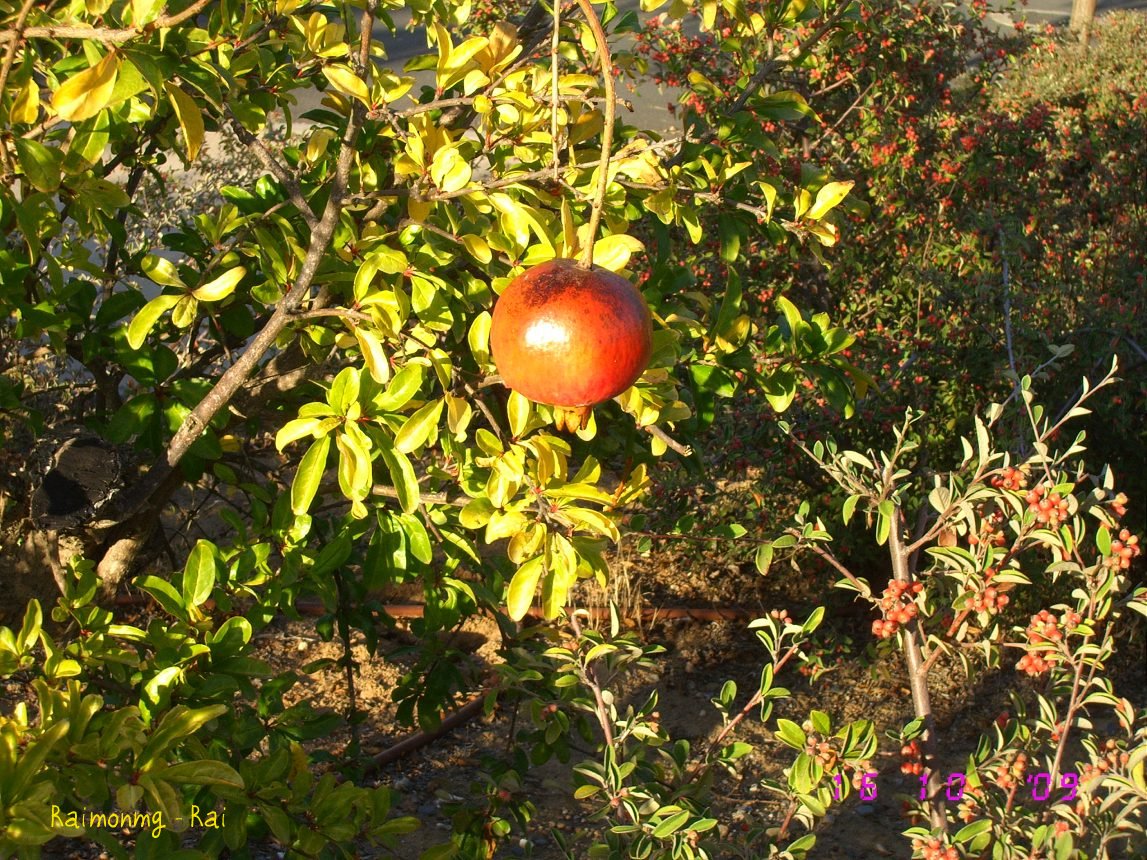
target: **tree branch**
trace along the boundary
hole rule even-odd
[[[190,6],[177,14],[160,16],[152,22],[141,27],[132,27],[120,29],[70,25],[60,25],[29,27],[21,31],[19,26],[10,30],[0,31],[0,44],[18,42],[23,38],[74,39],[100,42],[106,44],[121,44],[151,33],[155,31],[174,27],[199,13],[210,4],[213,0],[197,0]]]
[[[312,231],[318,225],[318,220],[303,195],[296,177],[277,161],[264,142],[243,126],[228,105],[226,109],[229,123],[238,138],[257,158],[263,165],[283,186],[293,204]]]
[[[0,95],[5,92],[9,75],[15,59],[16,54],[23,37],[26,20],[35,0],[25,0],[23,5],[18,15],[14,29],[14,37],[9,41],[0,72]],[[15,172],[6,144],[1,144],[0,149],[0,157],[2,157],[5,176],[12,177]]]

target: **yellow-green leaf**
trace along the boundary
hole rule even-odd
[[[64,81],[52,96],[52,108],[60,118],[70,123],[79,123],[88,118],[93,117],[106,107],[116,86],[116,76],[119,71],[119,55],[112,51],[92,67],[80,72]]]
[[[192,294],[201,301],[219,301],[231,294],[247,272],[245,267],[240,266],[231,269],[209,282],[195,289]]]
[[[854,181],[844,181],[842,182],[829,182],[820,189],[812,206],[805,215],[809,220],[818,220],[843,200],[854,185]]]
[[[276,449],[281,452],[286,446],[299,439],[309,435],[313,435],[315,430],[325,421],[324,417],[304,417],[290,420],[278,430],[275,440]]]
[[[516,391],[511,390],[507,404],[507,411],[511,432],[514,437],[520,437],[526,428],[531,408],[530,401],[525,397]]]
[[[468,342],[472,354],[479,365],[484,365],[489,363],[491,359],[489,349],[489,339],[492,323],[492,315],[487,311],[482,311],[474,320],[468,332]]]
[[[30,78],[17,94],[10,109],[9,119],[12,124],[32,124],[38,119],[40,103],[39,87],[33,78]]]
[[[808,211],[812,201],[811,194],[805,189],[801,188],[796,190],[794,197],[794,210],[796,219],[800,219]]]
[[[301,460],[291,487],[291,497],[292,511],[297,515],[305,514],[309,509],[320,484],[325,469],[330,447],[331,435],[323,435],[312,444]]]
[[[466,234],[461,237],[464,246],[469,254],[480,263],[487,264],[492,260],[492,252],[489,245],[485,239],[475,234]]]
[[[645,248],[643,244],[637,237],[624,234],[616,234],[602,238],[594,243],[593,258],[594,264],[603,268],[616,272],[624,269],[632,254]]]
[[[444,404],[443,399],[437,399],[426,404],[410,416],[396,435],[395,440],[395,448],[402,453],[409,453],[420,447],[426,440],[433,429],[439,422]]]
[[[323,67],[322,72],[328,81],[337,92],[357,99],[370,107],[370,93],[365,83],[349,66],[338,64]]]
[[[355,328],[354,333],[359,345],[364,361],[371,376],[378,384],[385,384],[390,378],[390,365],[384,353],[380,339],[372,332],[360,326]]]
[[[158,284],[182,288],[187,288],[178,273],[174,263],[167,259],[153,254],[148,254],[142,259],[141,266],[143,274]]]
[[[507,593],[507,612],[514,621],[520,621],[528,612],[533,602],[539,580],[544,570],[543,555],[538,555],[523,564],[514,575],[509,585]]]
[[[113,52],[109,53],[95,65],[67,79],[53,94],[51,102],[53,108],[60,118],[69,122],[76,123],[94,116],[107,105],[110,100],[114,89],[120,61],[117,53]]]
[[[473,410],[469,402],[463,397],[447,394],[446,398],[447,406],[447,422],[449,430],[456,440],[460,441],[464,438],[465,433],[473,414]]]
[[[131,4],[132,8],[132,22],[134,26],[138,28],[154,21],[166,4],[166,0],[132,0]]]
[[[432,160],[430,171],[432,181],[442,192],[451,193],[463,188],[469,183],[472,172],[469,164],[460,154],[456,146],[452,145],[440,148],[436,151]]]
[[[198,301],[194,296],[188,295],[183,295],[177,302],[172,313],[172,322],[179,328],[186,328],[192,325],[196,318],[198,310]]]
[[[194,99],[179,87],[168,81],[164,85],[182,131],[189,161],[194,161],[198,154],[204,141],[205,133],[204,121],[200,107]]]
[[[174,307],[183,297],[178,295],[165,294],[156,297],[144,305],[129,324],[127,332],[127,340],[132,349],[139,349],[147,335],[162,315]]]
[[[391,475],[392,481],[397,493],[400,506],[404,513],[410,514],[417,510],[420,500],[420,492],[418,482],[412,465],[406,455],[393,449],[388,445],[383,445],[378,448],[381,457],[386,463]]]

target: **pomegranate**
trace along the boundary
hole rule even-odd
[[[555,259],[528,269],[513,280],[499,298],[494,309],[490,339],[493,359],[505,385],[534,401],[559,407],[554,419],[559,429],[574,431],[586,425],[592,406],[624,392],[644,371],[651,355],[651,315],[642,295],[629,281],[605,269],[587,269],[568,259]]]

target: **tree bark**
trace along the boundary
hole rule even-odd
[[[1089,41],[1090,35],[1096,12],[1096,0],[1073,0],[1071,16],[1069,26],[1070,30],[1079,37],[1082,44],[1086,47]]]

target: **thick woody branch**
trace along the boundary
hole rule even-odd
[[[95,41],[110,45],[125,43],[158,30],[172,28],[193,17],[210,5],[211,0],[198,0],[190,6],[177,14],[159,16],[152,22],[141,27],[117,28],[101,28],[71,25],[26,27],[21,33],[19,26],[9,30],[0,31],[0,44],[7,44],[30,38]]]

